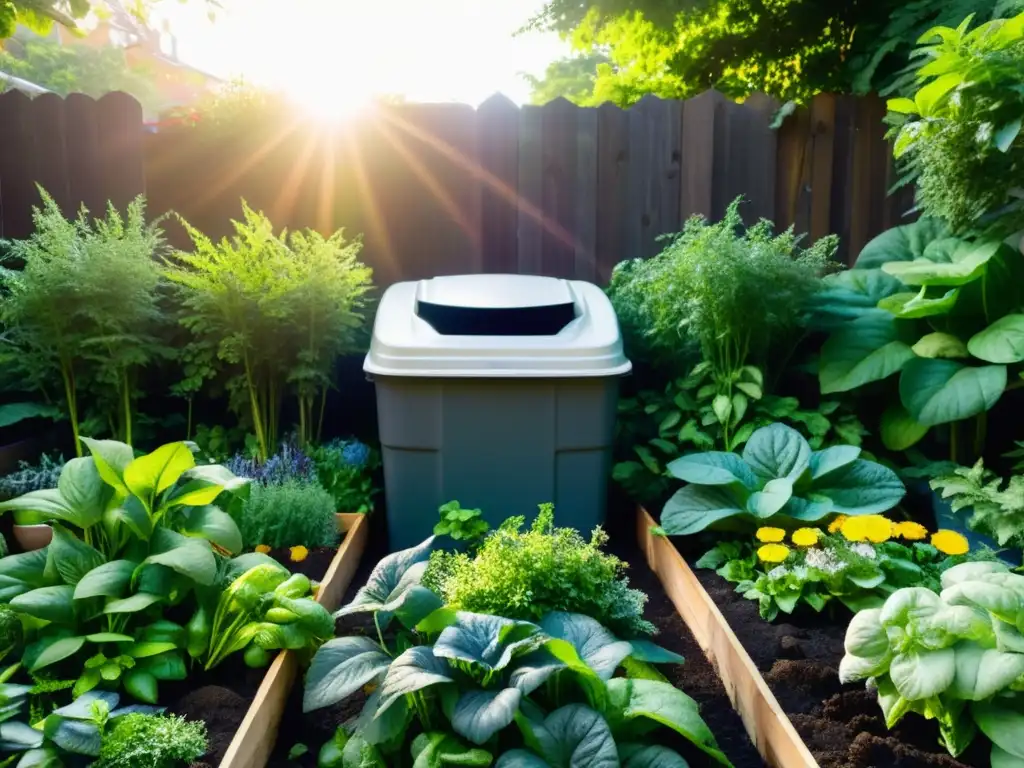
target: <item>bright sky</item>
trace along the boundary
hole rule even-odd
[[[568,45],[552,34],[528,33],[514,38],[513,32],[526,22],[542,3],[535,0],[222,0],[223,10],[211,24],[200,0],[184,4],[162,3],[154,21],[166,16],[179,40],[179,56],[195,66],[225,77],[240,75],[253,82],[287,90],[306,102],[330,97],[345,102],[363,102],[374,94],[401,94],[413,101],[459,101],[476,105],[498,90],[517,102],[526,101],[530,90],[519,73],[541,74],[549,62],[567,53]]]

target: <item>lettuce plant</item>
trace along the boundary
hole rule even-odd
[[[582,614],[551,613],[538,624],[443,607],[439,597],[419,584],[429,559],[432,540],[382,559],[352,603],[338,613],[371,612],[378,631],[377,641],[360,635],[329,640],[317,651],[306,678],[303,707],[307,712],[337,703],[368,684],[376,685],[351,733],[338,737],[327,749],[336,758],[340,752],[360,756],[363,766],[387,766],[387,756],[404,751],[411,724],[416,721],[429,738],[411,746],[418,758],[448,749],[466,756],[470,765],[487,764],[500,735],[516,722],[527,744],[565,726],[583,740],[590,725],[598,736],[597,720],[624,743],[660,724],[687,738],[719,763],[729,765],[691,699],[666,681],[612,677],[620,667],[647,670],[646,676],[656,678],[650,663],[678,663],[683,659],[645,640],[620,640],[595,620]],[[395,618],[402,627],[389,645],[383,634]],[[581,700],[587,704],[577,710],[564,708]],[[598,746],[596,741],[587,741],[585,749]]]
[[[838,514],[852,516],[882,513],[894,507],[904,497],[905,489],[895,472],[877,463],[860,458],[860,447],[841,445],[814,452],[805,438],[792,428],[776,423],[755,431],[740,454],[725,452],[694,453],[679,458],[668,465],[669,474],[689,484],[674,494],[661,511],[661,524],[668,535],[689,535],[711,528],[733,528],[752,527],[770,520],[777,525],[794,527],[807,522],[816,522]]]
[[[878,691],[878,700],[890,729],[911,711],[938,722],[942,743],[954,757],[962,753],[981,731],[992,743],[991,764],[1000,768],[1024,767],[1024,704],[1019,696],[1024,684],[1024,578],[997,562],[961,563],[942,574],[940,593],[920,587],[902,588],[889,597],[882,607],[858,612],[846,632],[845,654],[839,669],[842,682],[865,680]]]

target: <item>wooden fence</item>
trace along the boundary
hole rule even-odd
[[[18,90],[0,94],[0,238],[24,238],[32,232],[31,208],[40,202],[35,184],[42,185],[69,216],[84,204],[93,212],[103,212],[108,200],[123,209],[131,199],[144,191],[142,144],[142,110],[137,101],[122,93],[109,94],[98,100],[77,94],[62,98],[54,94],[45,94],[32,99]]]
[[[326,233],[340,226],[365,235],[365,259],[375,268],[378,284],[458,272],[522,272],[605,281],[618,260],[656,253],[658,235],[677,231],[692,213],[718,218],[732,199],[744,194],[747,221],[763,216],[816,238],[831,232],[841,236],[843,259],[854,257],[869,238],[898,222],[910,205],[906,194],[886,197],[894,177],[882,122],[884,104],[878,99],[822,95],[787,119],[777,132],[769,127],[777,102],[755,95],[739,105],[712,91],[683,102],[646,97],[628,111],[609,105],[582,109],[560,99],[542,107],[518,107],[499,95],[475,110],[465,105],[413,105],[382,108],[333,128],[284,113],[236,130],[210,125],[142,133],[140,109],[121,94],[94,101],[83,98],[0,96],[0,220],[11,237],[27,232],[27,208],[35,199],[32,180],[60,190],[69,206],[85,200],[92,208],[108,196],[121,204],[144,186],[153,215],[174,210],[211,237],[230,234],[230,219],[240,217],[240,198],[268,213],[277,227],[314,227]],[[182,230],[168,223],[172,243],[188,246]]]

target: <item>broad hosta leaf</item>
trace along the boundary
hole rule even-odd
[[[899,319],[915,319],[948,314],[956,304],[959,293],[958,289],[951,289],[939,295],[927,296],[927,287],[923,287],[918,293],[911,292],[894,294],[880,301],[878,307],[891,313]]]
[[[20,612],[36,618],[60,624],[71,624],[75,623],[74,601],[73,596],[75,587],[68,585],[59,585],[39,588],[24,593],[10,600],[10,606]]]
[[[858,459],[853,462],[842,466],[814,480],[812,487],[812,494],[829,499],[834,512],[849,515],[879,514],[895,507],[905,494],[905,487],[894,471],[878,463]]]
[[[547,680],[551,675],[567,666],[565,662],[553,655],[550,648],[556,641],[550,641],[546,646],[517,658],[509,668],[508,677],[509,685],[518,689],[525,695],[529,695]],[[586,665],[579,658],[577,670]]]
[[[880,422],[880,433],[883,444],[888,449],[898,451],[906,450],[914,445],[926,435],[930,428],[915,421],[901,404],[895,404],[886,409],[883,413]]]
[[[697,485],[688,485],[676,492],[663,507],[661,515],[661,524],[667,535],[687,535],[699,532],[720,521],[744,513],[743,503],[738,500],[732,492],[720,487],[709,487]]]
[[[48,548],[48,553],[54,566],[64,582],[70,585],[77,585],[84,576],[104,563],[104,557],[100,552],[70,533],[60,525],[54,524],[52,540]]]
[[[915,357],[905,337],[907,330],[899,325],[899,321],[889,313],[882,310],[876,310],[841,327],[831,335],[822,347],[819,368],[819,379],[822,394],[848,391],[872,382],[882,380],[901,370],[906,363]]]
[[[74,510],[74,519],[64,519],[80,528],[89,528],[99,523],[112,493],[101,477],[94,460],[90,457],[71,459],[63,466],[58,482],[58,489],[61,496],[70,509]]]
[[[1024,314],[1013,314],[1002,317],[975,335],[968,341],[967,348],[971,355],[987,362],[1001,364],[1011,364],[1024,361]]]
[[[136,536],[146,541],[150,539],[153,533],[153,520],[140,500],[134,496],[128,496],[121,505],[105,511],[105,522],[107,526],[115,530],[122,525],[126,527]]]
[[[77,653],[85,643],[85,637],[63,637],[61,638],[45,638],[39,641],[38,653],[29,667],[29,672],[35,672],[57,662],[61,661]]]
[[[922,257],[928,244],[948,235],[948,226],[937,218],[923,217],[916,222],[887,230],[874,238],[863,248],[856,261],[855,267],[856,271],[882,267],[886,262],[901,261],[910,261]]]
[[[789,502],[793,494],[793,482],[788,478],[778,478],[768,481],[765,485],[763,490],[752,493],[747,499],[746,510],[758,519],[766,519],[776,514]]]
[[[506,668],[516,655],[522,655],[539,647],[545,638],[538,634],[536,625],[525,622],[519,622],[497,616],[459,611],[455,624],[445,628],[438,637],[433,647],[433,654],[437,657],[476,664],[488,670],[500,670]]]
[[[501,755],[495,765],[495,768],[556,768],[542,758],[524,749],[515,749]]]
[[[9,602],[13,597],[39,587],[55,585],[59,579],[58,575],[51,569],[47,569],[48,553],[46,548],[30,552],[12,555],[0,558],[0,601]]]
[[[411,751],[414,759],[413,768],[443,768],[443,766],[490,766],[493,756],[486,750],[469,747],[452,735],[444,732],[429,732],[420,734],[413,740]]]
[[[754,491],[761,484],[749,465],[739,455],[729,452],[706,452],[688,454],[672,461],[666,467],[670,474],[685,482],[706,485],[726,485],[737,484]]]
[[[883,299],[897,293],[904,287],[900,281],[879,269],[852,269],[829,275],[822,279],[822,289],[811,299],[810,309],[815,316],[818,327],[834,328],[839,324],[856,318],[875,309]]]
[[[409,707],[407,698],[403,697],[398,698],[386,711],[380,713],[380,688],[378,687],[367,700],[360,714],[356,724],[357,730],[368,743],[375,745],[391,742],[408,727],[412,712]]]
[[[9,426],[31,418],[60,418],[62,412],[56,406],[39,403],[23,402],[19,403],[11,403],[0,406],[0,428]]]
[[[1024,757],[1024,709],[1019,704],[1004,700],[977,702],[971,705],[972,715],[979,728],[993,743],[995,747],[1018,759],[1016,764],[1006,760],[1004,764],[1017,766]],[[1005,756],[1001,756],[1000,760],[1005,760]],[[993,768],[997,763],[993,759]],[[993,749],[993,758],[996,753]]]
[[[955,675],[949,692],[955,698],[970,701],[980,701],[987,700],[1006,688],[1024,673],[1024,655],[1017,653],[1005,653],[995,649],[987,649],[973,643],[959,643],[955,650]]]
[[[957,336],[941,332],[934,332],[925,335],[918,342],[913,345],[912,350],[917,356],[925,358],[945,358],[952,359],[969,357],[968,346]]]
[[[360,636],[348,636],[329,640],[319,648],[313,658],[307,673],[303,699],[303,710],[307,712],[340,702],[369,682],[383,678],[392,660],[373,640]]]
[[[409,629],[413,629],[424,619],[443,606],[443,601],[432,591],[418,584],[415,584],[404,592],[400,599],[400,603],[394,610],[394,614],[403,626]]]
[[[243,546],[242,537],[237,525],[230,515],[212,504],[190,508],[184,516],[183,523],[179,529],[184,535],[203,538],[211,542],[221,549],[231,554],[239,552]]]
[[[931,246],[923,258],[908,262],[896,262],[883,265],[883,270],[908,285],[923,286],[960,286],[978,279],[984,271],[987,264],[999,251],[1002,245],[1000,241],[989,241],[978,244],[951,239],[938,241]],[[935,247],[941,245],[946,247]]]
[[[74,594],[76,600],[100,596],[120,598],[127,592],[134,571],[138,564],[128,560],[115,560],[101,565],[91,570],[76,583]]]
[[[653,664],[681,664],[685,661],[681,655],[664,648],[648,640],[643,639],[631,640],[633,650],[630,656],[637,661]]]
[[[588,665],[604,680],[610,679],[618,667],[626,657],[635,654],[633,645],[629,642],[619,640],[598,621],[586,615],[561,612],[551,612],[540,621],[540,628],[550,636],[564,640],[572,644],[583,661]]]
[[[901,400],[909,413],[920,424],[929,426],[961,420],[989,410],[998,400],[1005,388],[1007,376],[1006,368],[1001,366],[967,367],[953,361],[917,358],[907,363],[900,379],[900,392]]]
[[[899,694],[904,698],[911,701],[923,700],[941,694],[952,684],[955,673],[955,659],[956,653],[952,647],[928,651],[920,651],[896,655],[890,664],[889,675]]]
[[[134,459],[134,453],[130,445],[116,441],[110,440],[98,440],[82,437],[82,441],[89,449],[98,471],[104,482],[115,489],[122,497],[127,495],[129,491],[123,480],[124,470]]]
[[[123,478],[125,484],[132,493],[140,498],[149,508],[153,509],[156,495],[162,493],[173,485],[184,472],[195,466],[195,460],[192,453],[184,442],[166,444],[146,455],[136,458],[124,469]]]
[[[353,601],[340,609],[336,615],[346,615],[359,612],[369,612],[390,611],[397,607],[404,591],[420,581],[424,566],[413,571],[414,579],[407,577],[407,572],[420,563],[425,563],[429,557],[434,537],[432,536],[417,546],[391,554],[380,560],[371,573],[365,585],[359,589]],[[383,629],[387,624],[391,615],[378,618]],[[384,608],[390,604],[392,608]]]
[[[621,744],[618,749],[622,768],[689,768],[688,763],[677,753],[666,747],[654,745],[630,744]]]
[[[44,489],[46,490],[33,491],[13,499],[0,503],[0,511],[21,511],[38,513],[43,519],[55,519],[64,521],[78,527],[89,527],[94,522],[90,513],[84,513],[70,506],[58,489]]]
[[[742,459],[762,481],[768,481],[778,478],[785,478],[795,482],[808,468],[812,451],[807,441],[799,432],[781,423],[773,423],[754,432],[744,447]]]
[[[481,745],[498,732],[512,723],[518,710],[522,694],[517,688],[470,691],[462,693],[452,710],[451,719],[453,729],[459,734],[477,745]]]
[[[429,646],[415,646],[405,651],[394,660],[388,669],[380,688],[381,697],[379,711],[384,712],[397,700],[406,694],[432,686],[453,681],[448,663],[442,658],[436,657]]]
[[[815,480],[828,473],[850,464],[859,458],[861,451],[860,447],[847,445],[837,445],[815,452],[811,455],[810,462],[811,479]]]
[[[155,604],[159,603],[162,599],[159,595],[143,592],[139,592],[125,598],[110,600],[105,604],[103,613],[108,614],[135,613],[146,609]]]
[[[59,716],[53,714],[45,719],[44,734],[59,747],[69,752],[93,757],[98,756],[101,744],[101,735],[95,723],[88,721]]]
[[[13,719],[0,723],[0,752],[19,752],[24,750],[43,751],[36,749],[42,746],[44,737],[42,732],[25,723]],[[19,766],[30,765],[46,765],[46,763],[30,762],[38,758],[34,755],[27,764],[24,758],[16,764]],[[60,763],[50,763],[52,767]]]
[[[209,543],[203,540],[187,537],[163,527],[156,527],[151,542],[151,555],[143,562],[163,565],[184,575],[201,585],[211,585],[217,577],[217,564]]]
[[[624,678],[614,678],[608,682],[610,706],[616,712],[610,719],[613,730],[617,733],[629,726],[630,721],[640,718],[652,721],[675,731],[721,764],[728,766],[730,762],[724,753],[719,749],[714,736],[700,715],[697,703],[686,694],[669,683],[646,680],[632,680]]]

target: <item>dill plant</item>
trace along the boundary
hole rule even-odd
[[[237,520],[245,547],[250,549],[260,544],[275,548],[302,546],[310,548],[335,546],[339,538],[335,515],[336,508],[333,497],[318,484],[291,479],[280,483],[267,485],[252,483],[249,497],[242,506]]]
[[[131,713],[117,719],[108,732],[104,734],[95,768],[182,768],[192,764],[206,753],[208,746],[206,725],[198,721],[188,721],[177,715]]]
[[[315,439],[321,430],[326,394],[335,357],[355,350],[373,272],[358,260],[362,240],[346,240],[341,229],[327,238],[313,231],[276,234],[269,219],[243,202],[243,219],[233,222],[235,236],[215,242],[183,221],[195,247],[192,252],[178,252],[167,264],[167,275],[177,288],[182,308],[180,321],[193,335],[185,355],[189,362],[188,375],[177,391],[190,397],[209,379],[224,375],[234,408],[250,416],[262,460],[279,443],[281,402],[288,393],[296,396],[299,416],[298,435],[301,446]]]
[[[27,240],[6,242],[6,262],[21,263],[22,269],[4,268],[0,273],[5,299],[0,309],[7,340],[17,352],[8,359],[21,376],[26,389],[42,394],[45,400],[62,400],[81,456],[80,429],[84,416],[79,397],[84,391],[100,408],[100,419],[114,437],[132,443],[133,408],[139,394],[135,383],[139,370],[170,354],[159,338],[167,321],[162,304],[162,276],[156,257],[165,246],[160,228],[145,221],[145,201],[141,196],[130,203],[124,216],[109,204],[105,217],[93,219],[83,206],[75,219],[66,219],[56,202],[41,188],[42,205],[33,210],[35,230]]]

